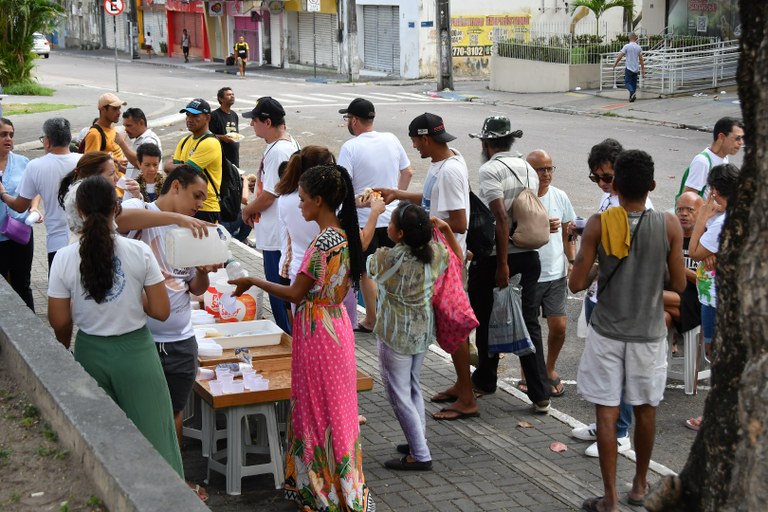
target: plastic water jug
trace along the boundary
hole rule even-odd
[[[189,228],[176,228],[169,231],[165,238],[166,257],[169,264],[176,268],[184,268],[225,263],[228,259],[229,253],[228,247],[231,237],[228,231],[220,225],[208,227],[208,235],[202,238],[195,237]]]

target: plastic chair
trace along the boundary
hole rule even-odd
[[[682,380],[684,383],[684,391],[686,395],[693,395],[697,394],[698,381],[705,379],[710,378],[712,372],[709,368],[705,370],[699,370],[706,365],[704,349],[699,335],[700,331],[700,325],[690,330],[682,333],[684,357],[683,358],[682,370],[673,369],[673,362],[680,360],[676,358],[673,358],[672,347],[676,330],[671,328],[668,333],[668,366],[667,377]]]

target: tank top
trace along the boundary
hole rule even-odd
[[[638,230],[637,226],[642,213],[628,213],[631,236],[634,236],[628,256],[607,284],[608,278],[620,260],[613,256],[607,256],[601,242],[598,246],[598,260],[599,264],[598,287],[601,291],[599,299],[591,318],[592,327],[598,334],[611,339],[628,342],[654,342],[666,335],[663,305],[663,288],[666,270],[667,256],[670,250],[664,213],[653,210],[647,210]]]

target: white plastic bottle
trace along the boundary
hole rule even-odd
[[[40,213],[36,211],[31,213],[30,213],[25,220],[25,224],[29,226],[31,226],[37,222],[41,217]]]
[[[195,237],[189,228],[175,228],[169,231],[165,237],[166,256],[169,263],[176,268],[182,268],[220,264],[229,260],[228,246],[232,237],[222,225],[217,225],[208,228],[208,235],[201,238]]]
[[[232,280],[237,279],[243,277],[248,277],[248,272],[239,261],[235,260],[230,253],[225,268],[227,274],[228,280]]]

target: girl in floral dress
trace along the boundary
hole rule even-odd
[[[321,231],[307,249],[297,276],[290,286],[275,284],[259,278],[241,278],[229,282],[237,286],[234,295],[240,295],[254,285],[284,300],[298,304],[294,319],[292,363],[291,408],[287,438],[285,496],[299,504],[301,511],[374,511],[375,507],[363,476],[356,384],[356,365],[352,327],[342,302],[352,283],[357,283],[362,270],[362,256],[356,212],[350,177],[344,168],[334,165],[321,165],[306,171],[299,180],[299,207],[305,220],[317,222]]]

